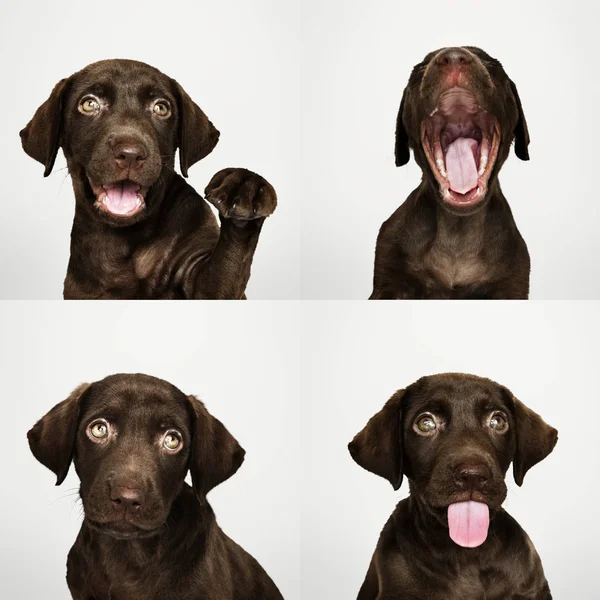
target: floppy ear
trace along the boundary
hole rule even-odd
[[[407,132],[403,122],[403,115],[406,98],[408,91],[408,87],[404,90],[396,122],[395,143],[395,163],[397,167],[402,166],[408,163],[410,159],[409,142]]]
[[[48,176],[51,172],[60,146],[61,122],[62,118],[63,98],[68,79],[63,79],[56,84],[49,97],[37,110],[34,116],[24,129],[20,131],[23,150],[30,156],[45,166],[44,177]]]
[[[548,456],[554,448],[558,439],[558,434],[557,430],[545,423],[541,417],[522,403],[507,390],[513,402],[513,413],[516,430],[516,448],[513,460],[513,473],[515,481],[521,487],[524,477],[528,470]]]
[[[187,396],[194,416],[192,448],[190,462],[190,469],[194,491],[200,503],[204,502],[207,493],[212,489],[234,475],[243,462],[245,454],[244,450],[219,420],[210,415],[202,402],[193,396]]]
[[[179,137],[178,142],[181,174],[188,178],[188,168],[208,155],[214,148],[218,142],[220,133],[214,126],[206,115],[175,80],[173,80],[178,96],[179,118]]]
[[[529,156],[528,147],[530,140],[528,129],[519,95],[516,86],[512,80],[509,80],[511,89],[517,105],[519,117],[514,130],[515,140],[515,153],[517,157],[524,161],[529,160]]]
[[[37,422],[27,435],[31,451],[37,460],[57,475],[56,485],[60,485],[67,476],[72,458],[76,436],[78,422],[80,401],[91,384],[82,384],[71,393],[68,398],[54,407],[41,419]]]
[[[402,399],[406,390],[399,390],[388,401],[382,409],[369,420],[367,424],[354,438],[348,446],[351,455],[355,462],[365,469],[388,480],[397,491],[400,487],[403,477],[402,408]]]

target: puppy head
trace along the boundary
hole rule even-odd
[[[442,374],[422,378],[407,388],[396,393],[356,436],[349,446],[352,457],[362,467],[387,479],[398,490],[405,474],[409,480],[412,493],[438,521],[449,527],[451,536],[459,545],[473,547],[485,542],[490,511],[498,510],[506,496],[505,475],[512,461],[515,482],[521,486],[526,472],[550,453],[557,442],[557,432],[512,395],[507,389],[487,379],[465,374]],[[466,528],[467,521],[471,523],[471,529]]]
[[[50,175],[59,147],[63,148],[72,177],[77,201],[89,208],[97,218],[113,226],[128,226],[144,218],[157,209],[167,176],[173,171],[175,151],[179,148],[181,173],[187,177],[189,167],[210,153],[218,141],[219,133],[209,120],[178,83],[151,66],[132,60],[106,60],[92,64],[56,85],[48,99],[40,106],[32,119],[20,134],[25,152],[45,166],[44,176]]]
[[[78,386],[69,397],[51,410],[28,433],[30,447],[35,457],[57,475],[57,486],[65,479],[72,459],[81,481],[80,490],[86,521],[91,527],[119,539],[153,536],[165,525],[173,503],[181,491],[187,471],[191,471],[194,490],[199,501],[204,503],[206,494],[213,488],[233,475],[244,461],[244,451],[223,425],[208,413],[201,401],[183,393],[167,382],[150,376],[118,374],[95,383]]]
[[[516,86],[509,78],[499,62],[476,47],[442,48],[427,55],[423,61],[414,67],[402,99],[396,125],[396,166],[402,166],[410,160],[409,148],[413,149],[416,160],[430,184],[439,191],[439,204],[450,212],[459,215],[473,214],[485,205],[488,191],[509,153],[511,142],[515,140],[515,153],[521,160],[528,160],[529,133]]]

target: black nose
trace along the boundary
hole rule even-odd
[[[111,489],[111,501],[117,506],[121,508],[136,511],[145,503],[145,495],[142,489],[138,488],[121,485],[115,486]]]
[[[140,142],[128,141],[116,142],[112,149],[115,160],[119,168],[128,170],[141,168],[148,156],[148,153],[145,145]]]
[[[436,59],[436,64],[441,67],[448,67],[455,68],[466,67],[472,63],[472,57],[470,53],[460,48],[447,48],[438,55]]]
[[[491,477],[490,471],[488,467],[482,464],[460,464],[454,471],[454,478],[457,489],[474,491],[482,489]]]

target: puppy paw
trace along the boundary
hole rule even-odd
[[[277,204],[277,198],[274,188],[261,176],[246,169],[240,168],[226,168],[215,174],[205,189],[205,199],[215,206],[222,218],[243,222],[259,219],[263,219],[273,213]]]

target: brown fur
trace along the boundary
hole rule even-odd
[[[29,431],[28,438],[34,456],[57,475],[57,486],[65,479],[72,459],[81,482],[80,490],[85,516],[80,532],[68,556],[67,579],[73,600],[163,600],[176,597],[181,600],[217,599],[222,600],[281,600],[282,596],[260,565],[220,529],[206,496],[212,489],[232,476],[243,463],[245,452],[221,422],[209,414],[202,402],[192,396],[187,396],[167,382],[145,375],[117,374],[97,382],[80,386],[64,401],[56,406]],[[88,429],[102,417],[113,432],[104,442],[93,441]],[[171,430],[179,431],[183,448],[172,454],[162,446],[163,436]],[[188,469],[192,476],[192,487],[183,481]]]
[[[363,468],[386,479],[398,490],[405,475],[409,480],[410,496],[399,503],[382,532],[364,582],[358,596],[359,600],[527,600],[551,600],[551,595],[538,554],[526,533],[502,507],[507,492],[504,477],[512,461],[515,483],[522,485],[525,473],[552,452],[557,440],[557,432],[503,387],[488,379],[462,374],[443,374],[422,378],[407,388],[397,392],[354,438],[349,447],[353,459]],[[449,536],[447,514],[449,504],[473,499],[487,504],[490,511],[490,525],[486,541],[476,548],[464,548],[454,543]],[[466,465],[471,469],[483,469],[489,474],[481,487],[466,488],[457,474]],[[415,431],[415,424],[424,412],[435,416],[441,424],[433,434],[424,436]],[[509,426],[506,432],[499,434],[486,425],[489,415],[497,410],[503,413]]]
[[[76,202],[71,239],[71,252],[64,288],[64,297],[71,299],[200,298],[213,299],[238,299],[244,297],[253,257],[264,220],[276,209],[276,195],[272,186],[260,176],[245,169],[229,168],[218,172],[205,189],[205,198],[217,208],[221,224],[220,228],[207,202],[175,172],[175,151],[179,149],[181,174],[186,178],[190,167],[211,152],[219,138],[219,132],[178,83],[151,66],[131,60],[106,60],[91,65],[58,83],[21,134],[23,149],[33,158],[44,164],[46,177],[51,171],[59,148],[63,149],[72,179]],[[144,189],[144,208],[137,214],[119,216],[108,213],[98,199],[98,188],[122,181],[130,181]],[[94,116],[84,114],[79,108],[81,100],[91,93],[103,106]],[[152,113],[150,102],[165,98],[171,109],[170,117],[161,118]]]
[[[530,257],[498,182],[498,174],[509,153],[514,138],[516,155],[523,160],[528,160],[529,133],[516,87],[506,74],[499,62],[478,48],[467,47],[456,49],[443,49],[430,53],[413,70],[403,96],[397,120],[396,139],[396,165],[401,166],[408,162],[411,149],[424,174],[420,185],[380,228],[375,254],[374,285],[371,299],[526,299],[529,292]],[[481,106],[498,120],[501,132],[501,140],[497,158],[489,179],[486,197],[477,205],[468,209],[454,207],[443,201],[438,182],[432,172],[421,143],[421,124],[434,108],[441,92],[446,90],[443,83],[446,72],[436,66],[436,59],[451,50],[467,53],[473,64],[463,69],[463,82],[477,97]]]

